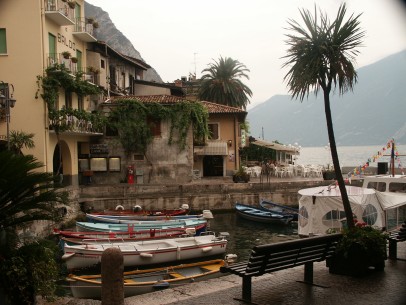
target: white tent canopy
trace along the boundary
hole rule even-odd
[[[345,214],[340,191],[338,187],[333,187],[324,186],[320,187],[310,188],[299,190],[301,197],[299,201],[299,215],[298,232],[300,236],[319,235],[325,234],[331,229],[336,230],[340,230],[346,222]],[[364,222],[372,226],[382,228],[385,226],[385,216],[383,208],[382,208],[375,190],[352,186],[346,186],[347,191],[351,207],[356,220]]]

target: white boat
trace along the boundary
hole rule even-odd
[[[375,190],[379,201],[384,211],[386,230],[389,231],[398,229],[402,224],[406,218],[406,175],[396,175],[380,175],[364,176],[362,187],[365,188],[371,188]]]
[[[141,221],[163,221],[174,220],[197,219],[213,219],[213,215],[210,210],[204,210],[202,214],[196,215],[192,215],[188,214],[184,215],[176,215],[172,216],[168,215],[160,216],[131,215],[130,216],[126,215],[106,215],[90,214],[86,214],[86,219],[87,217],[88,222],[107,223],[121,223],[123,224],[128,223],[132,224],[133,223],[138,223]]]
[[[124,281],[124,296],[127,297],[155,291],[186,284],[218,277],[222,275],[219,271],[221,266],[224,266],[227,262],[223,258],[201,262],[177,265],[177,266],[162,267],[150,269],[129,271],[123,273]],[[80,275],[69,274],[67,280],[70,286],[72,294],[75,298],[100,299],[101,295],[102,280],[101,275]]]
[[[124,267],[157,264],[217,255],[223,254],[226,250],[227,241],[224,235],[216,236],[212,234],[207,235],[190,237],[184,237],[169,239],[140,241],[138,242],[114,243],[98,244],[76,245],[64,245],[64,254],[62,258],[65,262],[69,270],[88,267],[95,265],[101,262],[101,258],[104,250],[114,247],[120,249],[123,255],[124,263]]]
[[[301,236],[323,235],[333,231],[339,231],[346,226],[346,216],[342,202],[341,193],[338,186],[322,186],[299,190],[300,197],[299,202],[298,234]],[[389,192],[380,192],[372,188],[367,188],[368,182],[373,177],[364,177],[364,183],[363,187],[351,186],[346,186],[347,192],[354,217],[358,221],[383,230],[389,230],[397,227],[397,223],[402,223],[406,216],[406,195],[404,194]]]
[[[137,221],[130,223],[103,223],[95,222],[97,223],[87,222],[76,222],[77,231],[107,232],[121,232],[125,231],[132,232],[143,231],[153,229],[159,229],[161,230],[173,228],[183,228],[194,227],[208,222],[204,219],[179,219],[177,220],[153,221]]]

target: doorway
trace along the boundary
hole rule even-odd
[[[203,177],[219,176],[223,176],[224,169],[223,160],[223,156],[218,155],[215,155],[211,156],[204,156],[203,161]]]

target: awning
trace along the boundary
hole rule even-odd
[[[220,155],[224,156],[228,155],[227,143],[226,142],[218,141],[209,142],[204,146],[195,146],[194,149],[194,154],[199,155]]]
[[[285,152],[293,154],[299,154],[299,149],[298,149],[294,147],[276,143],[274,142],[268,142],[261,140],[257,140],[256,138],[256,140],[249,143],[251,146],[251,144],[264,147],[278,151]]]

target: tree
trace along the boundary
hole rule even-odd
[[[358,52],[356,48],[361,46],[365,31],[361,31],[359,17],[362,15],[352,16],[345,22],[346,5],[342,4],[339,8],[335,20],[331,22],[325,13],[320,12],[320,18],[318,18],[316,8],[313,17],[310,11],[304,9],[300,10],[305,26],[303,27],[297,22],[291,19],[288,22],[291,34],[287,34],[287,43],[289,47],[287,51],[286,60],[282,67],[291,66],[284,78],[287,83],[293,98],[299,98],[302,102],[304,97],[309,95],[310,90],[314,89],[316,96],[321,87],[323,91],[327,127],[333,163],[342,199],[347,221],[349,227],[354,227],[353,215],[341,171],[337,152],[330,106],[330,93],[333,86],[338,89],[340,95],[352,89],[357,80],[357,75],[353,63]]]
[[[37,220],[58,220],[59,210],[67,201],[67,196],[66,192],[59,192],[54,187],[54,178],[52,174],[38,171],[43,165],[30,155],[25,156],[13,154],[9,152],[0,152],[0,228],[6,230],[10,229],[14,230],[19,226]]]
[[[55,257],[56,251],[51,249],[44,240],[32,242],[21,239],[17,235],[18,230],[36,220],[50,220],[57,221],[64,215],[60,212],[68,200],[67,192],[59,191],[54,188],[54,178],[52,174],[37,171],[44,166],[31,155],[25,156],[7,151],[0,153],[0,294],[5,293],[12,304],[35,304],[35,295],[39,294],[50,298],[55,291],[58,272]]]
[[[244,84],[240,79],[241,78],[249,79],[248,75],[245,73],[250,71],[245,65],[236,60],[226,57],[220,57],[220,59],[208,65],[208,67],[201,72],[205,74],[201,77],[198,97],[200,100],[204,100],[216,103],[245,109],[250,101],[248,97],[252,97],[252,92],[249,87]]]
[[[11,131],[10,140],[11,149],[14,153],[18,154],[22,154],[21,149],[24,147],[30,149],[34,148],[35,146],[33,139],[34,135],[33,133],[28,133],[28,134],[22,131]]]

